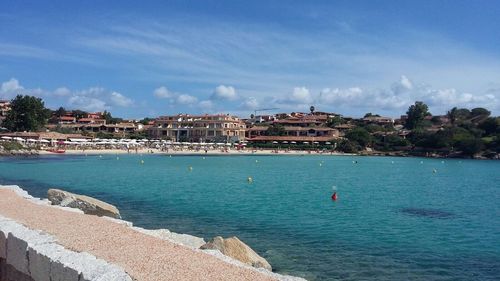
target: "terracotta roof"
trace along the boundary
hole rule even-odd
[[[251,131],[264,131],[268,129],[270,127],[264,126],[256,126],[249,128],[246,130]]]
[[[59,120],[70,121],[74,121],[75,119],[75,117],[67,116],[61,116],[63,117],[58,117]]]
[[[292,124],[312,123],[319,123],[323,122],[321,120],[311,119],[297,119],[293,120],[287,119],[280,119],[282,120],[277,120],[273,122],[275,123]]]
[[[308,127],[290,126],[286,126],[284,127],[286,131],[307,131],[311,130],[318,131],[333,131],[334,129],[327,127]]]

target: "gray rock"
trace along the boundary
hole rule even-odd
[[[82,210],[86,214],[101,216],[106,216],[119,219],[121,218],[119,211],[115,206],[91,197],[72,193],[57,189],[48,189],[48,200],[54,205],[58,205],[66,207],[76,208]]]
[[[264,268],[272,272],[272,267],[264,258],[260,256],[247,245],[241,241],[237,237],[233,237],[225,239],[219,236],[217,236],[204,245],[199,248],[205,250],[206,249],[219,250],[223,254],[239,261],[257,268]]]

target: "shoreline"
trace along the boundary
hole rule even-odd
[[[359,154],[341,153],[336,152],[334,153],[321,153],[313,152],[309,153],[306,151],[290,151],[286,152],[282,151],[276,152],[269,150],[245,151],[231,150],[224,152],[217,150],[210,150],[205,153],[204,151],[182,150],[175,150],[163,151],[156,149],[140,149],[136,152],[135,150],[128,152],[127,150],[115,149],[106,149],[102,150],[66,150],[65,153],[56,153],[40,150],[38,154],[41,155],[58,155],[62,156],[67,155],[136,155],[182,155],[205,156],[233,156],[237,155],[246,156],[258,155],[275,156],[284,156],[291,155],[289,156],[306,155],[331,156],[355,156]]]

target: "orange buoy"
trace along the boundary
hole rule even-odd
[[[333,201],[336,201],[337,199],[337,194],[335,191],[331,197]]]

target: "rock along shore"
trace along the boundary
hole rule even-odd
[[[117,279],[87,279],[91,280],[305,280],[301,278],[277,274],[263,268],[271,268],[257,254],[241,241],[233,238],[224,239],[216,237],[207,243],[201,238],[189,235],[173,233],[166,229],[150,230],[134,227],[132,223],[111,217],[86,215],[79,209],[51,205],[50,201],[34,198],[17,186],[0,186],[0,216],[12,223],[20,223],[30,231],[50,236],[59,250],[66,249],[72,253],[86,255],[100,264],[105,263],[114,268],[115,273],[122,269],[125,275]],[[77,276],[84,276],[85,267],[76,267]],[[0,268],[1,264],[2,242],[0,233]],[[51,278],[30,280],[59,280]],[[0,232],[5,228],[0,222]],[[8,263],[10,259],[6,259],[7,265],[17,267]],[[52,257],[56,262],[58,256]],[[29,254],[28,247],[25,252]]]

